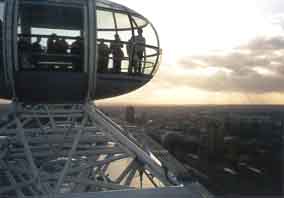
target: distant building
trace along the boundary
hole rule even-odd
[[[222,156],[223,155],[224,147],[224,139],[225,133],[223,123],[219,123],[215,121],[212,121],[208,123],[208,135],[209,141],[208,139],[209,146],[208,144],[209,150],[209,152],[212,157]]]
[[[137,124],[142,125],[146,124],[148,120],[147,117],[147,113],[146,112],[142,112],[142,114],[141,112],[139,116],[136,116],[136,120]]]
[[[125,118],[128,123],[135,123],[135,108],[132,106],[127,106],[126,109],[126,113]]]

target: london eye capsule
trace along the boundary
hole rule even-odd
[[[149,82],[156,73],[160,57],[160,48],[157,33],[150,21],[140,14],[122,5],[105,0],[0,0],[0,32],[1,36],[0,51],[0,98],[28,103],[74,103],[118,96],[135,90]]]

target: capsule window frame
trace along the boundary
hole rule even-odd
[[[79,1],[75,0],[50,0],[47,2],[40,2],[28,0],[16,0],[16,9],[15,9],[17,13],[15,18],[16,22],[14,24],[14,37],[16,38],[14,44],[14,59],[15,63],[14,66],[15,71],[20,71],[20,69],[18,61],[18,42],[17,42],[19,34],[18,31],[18,21],[20,16],[19,13],[18,15],[21,4],[34,5],[54,6],[58,7],[75,8],[81,9],[82,13],[82,17],[83,29],[82,28],[83,35],[82,37],[84,41],[84,63],[82,66],[83,70],[81,72],[85,73],[89,72],[89,62],[88,64],[89,57],[88,59],[89,54],[88,51],[89,47],[89,43],[87,40],[89,32],[88,22],[87,9],[87,2],[84,0]],[[31,34],[29,35],[32,39],[32,37],[36,37],[38,36],[48,38],[48,35]],[[64,36],[60,36],[61,38],[70,39],[75,39],[75,37]]]
[[[150,73],[145,75],[151,75],[151,76],[155,75],[158,69],[162,54],[162,51],[160,47],[160,43],[157,31],[156,30],[152,24],[144,17],[138,14],[135,14],[128,12],[120,10],[96,6],[96,11],[101,10],[107,11],[112,13],[113,15],[113,19],[115,27],[116,28],[110,29],[112,28],[98,28],[97,26],[97,33],[102,32],[115,32],[117,33],[125,31],[130,31],[133,38],[135,35],[135,31],[136,31],[140,28],[144,28],[148,26],[149,25],[152,29],[154,31],[156,42],[157,40],[157,46],[149,45],[145,44],[145,48],[149,48],[153,50],[157,52],[149,55],[145,54],[145,59],[143,67],[144,69],[148,69],[148,67],[146,68],[147,61],[147,57],[152,57],[156,56],[156,59],[154,63],[153,62],[153,67]],[[116,13],[124,14],[128,16],[130,23],[131,28],[118,28],[117,22]],[[137,22],[136,23],[135,18],[141,19],[142,20],[146,23],[141,26],[139,26]],[[97,38],[97,42],[101,40],[108,42],[111,42],[112,40],[101,38]],[[129,44],[129,42],[121,42],[124,44]]]

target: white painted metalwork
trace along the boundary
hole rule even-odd
[[[136,139],[131,136],[118,125],[96,108],[92,102],[84,104],[57,105],[43,104],[29,105],[14,103],[11,118],[5,123],[1,123],[0,135],[1,139],[0,144],[0,173],[1,177],[0,190],[0,197],[10,196],[25,197],[38,197],[42,196],[57,197],[65,197],[64,194],[69,193],[81,193],[83,198],[85,192],[94,192],[114,190],[137,189],[145,187],[157,188],[162,187],[177,186],[182,185],[173,177],[169,177],[170,174],[158,163],[152,158],[147,149],[143,148]]]

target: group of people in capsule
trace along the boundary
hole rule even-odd
[[[75,41],[70,45],[66,41],[64,38],[61,38],[55,34],[52,34],[47,41],[47,48],[48,49],[44,50],[41,44],[41,37],[37,37],[35,42],[32,43],[29,41],[30,37],[20,36],[18,43],[19,59],[20,66],[24,69],[32,69],[40,68],[40,62],[43,56],[50,58],[44,61],[46,62],[53,62],[53,64],[57,64],[60,62],[71,62],[73,71],[82,71],[84,56],[84,42],[82,37],[77,37]],[[122,61],[126,58],[123,51],[124,44],[121,41],[119,35],[116,33],[114,36],[114,40],[110,42],[110,46],[107,45],[104,40],[100,40],[98,47],[98,72],[101,73],[122,73]],[[146,42],[143,36],[143,29],[137,29],[138,35],[136,36],[132,36],[128,42],[126,47],[127,51],[127,55],[129,60],[128,73],[131,74],[142,74],[143,60],[145,56],[145,46]],[[109,68],[110,55],[112,55],[113,64],[112,68]],[[69,57],[65,55],[72,55]]]
[[[32,43],[30,41],[30,37],[26,36],[20,36],[18,43],[18,53],[19,51],[18,57],[21,69],[42,69],[40,62],[42,62],[48,65],[47,69],[56,69],[52,66],[57,66],[60,70],[67,69],[66,66],[72,64],[72,70],[78,71],[82,71],[83,59],[83,54],[84,48],[83,39],[80,37],[76,37],[76,39],[70,46],[64,38],[59,38],[56,34],[52,34],[47,40],[47,49],[45,50],[41,44],[42,38],[40,37],[36,37],[36,41]]]
[[[110,46],[107,45],[104,41],[105,40],[101,40],[98,46],[98,72],[101,73],[108,73],[111,71],[115,73],[120,73],[122,70],[121,65],[122,67],[122,62],[125,58],[125,56],[123,50],[124,44],[122,43],[118,34],[114,34],[114,41],[110,42]],[[143,36],[143,30],[141,29],[137,29],[138,35],[136,36],[132,36],[128,42],[126,47],[127,51],[128,61],[129,61],[128,72],[130,74],[142,74],[143,72],[143,58],[145,58],[145,49],[146,41],[144,37]],[[109,57],[111,53],[112,55],[113,65],[112,69],[109,69],[109,62],[110,58]]]

